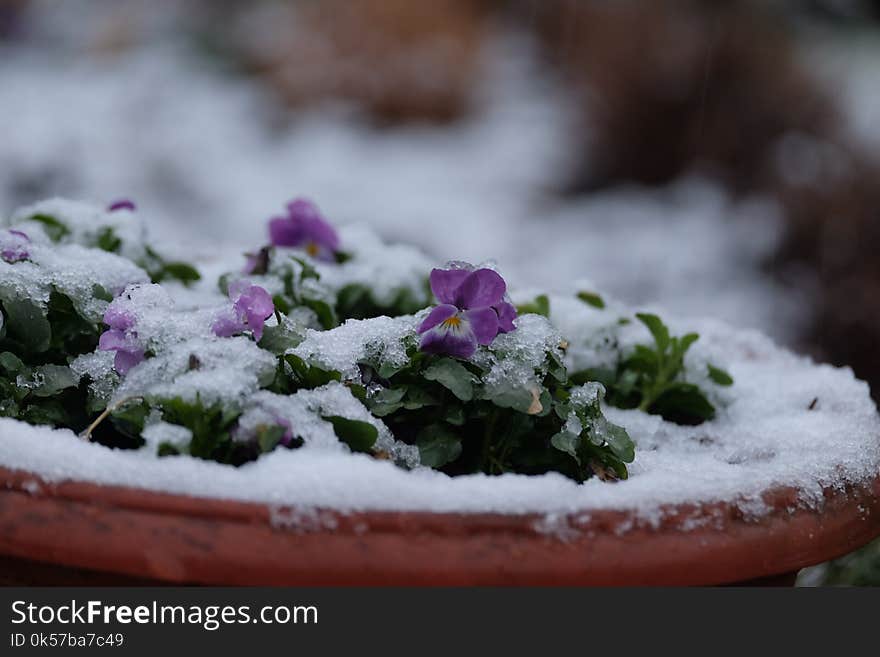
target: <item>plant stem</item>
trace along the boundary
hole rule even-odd
[[[129,401],[140,400],[143,398],[139,396],[130,396],[120,400],[114,404],[106,408],[83,432],[79,434],[79,438],[86,441],[90,441],[92,432],[111,414],[123,405]]]
[[[490,457],[490,447],[497,417],[497,412],[493,410],[487,421],[484,432],[482,450],[482,455],[480,465],[480,471],[485,472],[487,462]]]

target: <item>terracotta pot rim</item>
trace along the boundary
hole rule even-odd
[[[823,502],[816,508],[804,507],[793,488],[778,488],[762,495],[768,513],[751,517],[729,501],[664,507],[660,519],[643,518],[628,510],[588,510],[562,514],[440,513],[421,511],[349,511],[188,496],[136,488],[69,480],[50,483],[34,473],[0,467],[0,521],[21,521],[23,529],[0,538],[0,554],[173,581],[216,583],[380,584],[657,584],[720,583],[781,574],[844,554],[880,535],[880,476],[865,485],[825,488]],[[78,535],[69,547],[53,535],[57,530]],[[103,531],[132,533],[101,545]],[[260,546],[262,557],[242,553],[242,549]]]
[[[499,525],[509,524],[519,527],[525,521],[551,520],[585,528],[592,524],[607,529],[615,522],[625,523],[627,529],[637,526],[650,527],[658,531],[673,529],[688,531],[701,519],[709,523],[724,519],[746,522],[758,522],[763,518],[781,515],[788,517],[797,512],[820,512],[829,501],[875,489],[880,496],[880,474],[872,481],[861,485],[829,486],[823,488],[824,501],[815,509],[800,499],[799,488],[782,486],[765,491],[760,497],[766,506],[764,513],[748,514],[734,501],[691,502],[660,505],[655,513],[644,514],[633,508],[587,508],[570,511],[527,512],[443,511],[384,509],[354,510],[306,505],[199,496],[117,484],[107,484],[67,478],[53,481],[31,471],[0,466],[0,479],[7,490],[64,500],[91,503],[97,505],[200,518],[214,518],[245,521],[257,516],[270,516],[299,511],[311,515],[333,516],[342,519],[372,518],[383,519],[406,517],[412,522],[418,520],[422,530],[433,524],[443,525],[451,519],[462,519]]]

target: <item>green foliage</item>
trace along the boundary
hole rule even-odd
[[[657,315],[639,312],[636,317],[652,333],[653,345],[640,344],[613,369],[589,369],[572,375],[575,381],[599,381],[606,389],[609,403],[622,408],[636,408],[654,414],[661,415],[664,419],[682,424],[699,424],[714,417],[716,410],[703,391],[697,385],[684,381],[684,356],[699,337],[696,333],[689,333],[682,336],[672,336],[668,328]],[[733,384],[733,380],[727,372],[710,365],[708,371],[710,379],[718,385],[728,386]]]
[[[287,260],[279,266],[283,270],[280,276],[283,283],[283,294],[275,295],[273,299],[276,310],[283,314],[287,314],[296,307],[305,307],[311,309],[315,314],[320,325],[324,329],[330,329],[340,325],[335,309],[328,300],[327,296],[317,283],[320,277],[317,271],[308,261],[290,255]]]
[[[428,305],[431,298],[427,278],[423,284],[421,293],[416,293],[407,288],[400,288],[389,301],[378,302],[372,289],[366,284],[352,283],[343,287],[335,294],[321,285],[319,272],[306,260],[292,255],[280,259],[273,247],[266,247],[258,253],[254,273],[278,276],[283,284],[283,293],[273,297],[276,309],[285,314],[297,307],[306,307],[314,312],[322,329],[331,329],[348,319],[366,319],[385,315],[394,317],[414,313]],[[226,281],[221,279],[221,287],[225,293]]]
[[[87,424],[85,397],[85,386],[67,366],[48,364],[30,367],[11,351],[0,352],[0,417],[7,417],[31,423],[70,428],[76,431],[82,430]]]
[[[533,298],[535,299],[530,302],[516,306],[517,315],[530,314],[537,314],[548,318],[550,314],[550,304],[549,297],[543,293]]]
[[[194,401],[186,401],[180,398],[156,400],[151,406],[161,411],[163,421],[185,427],[192,433],[192,438],[186,449],[166,444],[162,451],[166,455],[178,453],[187,453],[198,458],[236,465],[252,460],[256,456],[251,446],[234,441],[231,433],[241,412],[236,409],[225,407],[218,402],[207,406],[198,398]]]
[[[153,283],[159,283],[170,280],[177,280],[185,285],[189,285],[201,279],[200,273],[192,266],[186,263],[178,261],[167,261],[151,247],[145,246],[145,257],[136,263],[146,271]]]
[[[356,420],[334,415],[335,416],[323,416],[323,419],[331,423],[338,438],[349,446],[354,452],[371,452],[374,445],[378,437],[378,431],[375,426],[367,422]]]
[[[418,294],[407,288],[399,289],[389,302],[383,303],[378,302],[369,286],[358,283],[349,284],[340,289],[336,296],[336,312],[341,321],[348,319],[364,319],[386,315],[392,317],[415,313],[429,304],[430,298],[430,291],[426,279],[422,293]]]
[[[826,586],[880,586],[880,540],[876,540],[857,551],[820,566],[821,570],[820,584]]]
[[[734,381],[730,374],[725,371],[710,364],[708,366],[708,373],[711,380],[718,385],[726,387],[733,385]]]
[[[98,234],[96,242],[97,247],[105,251],[114,253],[118,253],[122,245],[122,240],[116,236],[115,232],[112,227],[104,227]]]
[[[41,224],[47,236],[54,242],[58,243],[65,237],[71,233],[68,227],[53,216],[42,214],[36,214],[27,218]]]
[[[591,306],[598,309],[604,309],[606,305],[602,297],[595,293],[587,291],[580,291],[577,295],[578,299]]]
[[[633,460],[633,446],[625,430],[608,422],[601,413],[599,387],[594,395],[571,395],[566,384],[567,376],[556,352],[548,353],[543,367],[535,373],[535,382],[527,384],[517,382],[484,384],[486,372],[473,362],[422,354],[412,347],[408,365],[383,372],[379,363],[368,361],[361,363],[370,392],[363,400],[374,416],[381,417],[397,439],[418,447],[422,464],[455,475],[483,472],[489,474],[512,472],[534,475],[555,470],[580,482],[596,474],[606,478],[626,478],[626,464]],[[564,432],[574,416],[581,426],[577,433]]]
[[[70,358],[93,351],[97,345],[100,327],[80,314],[69,297],[53,287],[46,307],[22,296],[16,289],[0,285],[0,310],[5,318],[4,331],[0,341],[0,350],[11,351],[29,365],[53,363],[66,365]]]

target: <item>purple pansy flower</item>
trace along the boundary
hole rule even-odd
[[[432,309],[417,330],[421,336],[420,349],[428,353],[443,354],[464,359],[472,356],[478,344],[489,345],[499,333],[513,330],[517,310],[505,300],[506,284],[498,273],[490,269],[453,268],[455,269],[433,269],[430,276],[431,289],[441,304]]]
[[[219,314],[213,323],[212,330],[218,337],[228,337],[247,330],[251,330],[257,342],[261,339],[265,322],[274,312],[274,304],[271,297],[267,291],[261,287],[251,284],[245,280],[239,280],[229,285],[229,295],[234,301],[232,306]]]
[[[339,239],[335,230],[323,217],[316,206],[309,200],[299,198],[287,204],[287,215],[283,217],[273,217],[269,223],[269,233],[272,246],[301,247],[311,256],[317,259],[332,262],[339,247]]]
[[[30,243],[30,239],[27,234],[19,230],[13,229],[9,229],[0,234],[0,258],[9,263],[19,262],[28,259],[30,255],[28,249]]]
[[[113,202],[108,206],[107,211],[112,212],[123,209],[131,211],[135,211],[136,207],[135,203],[129,199],[120,199]]]
[[[99,337],[99,350],[116,352],[114,360],[114,367],[119,374],[124,376],[131,369],[144,360],[145,354],[137,339],[137,333],[132,330],[135,324],[136,319],[131,312],[119,304],[117,299],[109,305],[105,312],[103,321],[110,328]]]

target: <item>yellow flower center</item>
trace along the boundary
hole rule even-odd
[[[458,315],[454,315],[442,321],[442,325],[446,328],[458,328],[461,324],[461,319]]]
[[[307,242],[305,249],[308,254],[313,257],[317,256],[319,252],[319,246],[314,242]]]

